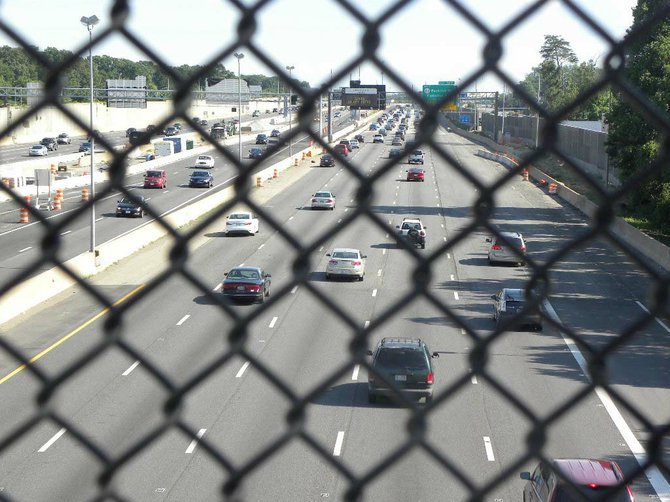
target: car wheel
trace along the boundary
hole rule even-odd
[[[361,282],[364,280],[364,274],[358,277],[358,281]]]
[[[425,404],[428,404],[432,402],[433,400],[433,396],[431,395],[429,395],[425,397]]]
[[[143,218],[144,213],[142,209],[139,214],[139,217],[142,218]]]
[[[425,243],[422,243],[421,245],[421,249],[425,249]]]
[[[541,332],[539,331],[543,331],[543,325],[541,323],[537,323],[535,327],[536,331]]]
[[[327,273],[325,274],[325,278],[327,281],[331,280],[331,275]]]
[[[373,394],[368,394],[368,402],[371,404],[375,404],[377,401],[377,396]]]

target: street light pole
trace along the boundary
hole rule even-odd
[[[234,53],[234,55],[237,59],[238,65],[238,131],[238,162],[241,166],[241,152],[242,148],[241,131],[241,109],[242,105],[241,94],[241,81],[240,60],[244,57],[244,53]]]
[[[96,244],[95,239],[95,207],[94,203],[95,195],[94,172],[94,162],[95,140],[93,134],[93,76],[92,53],[92,28],[100,22],[98,17],[93,15],[88,17],[85,16],[81,17],[80,22],[87,27],[89,34],[89,62],[90,84],[90,115],[89,119],[90,157],[90,185],[89,190],[91,199],[90,240],[89,252],[94,253]]]
[[[289,99],[288,103],[289,123],[289,157],[292,158],[292,139],[291,135],[292,129],[292,124],[291,95],[291,89],[292,70],[296,67],[292,66],[286,66],[286,68],[289,72]]]
[[[539,109],[536,116],[536,127],[535,144],[535,148],[537,149],[539,145],[539,120],[540,118]],[[541,77],[541,75],[542,74],[538,73],[538,89],[537,96],[538,106],[540,102]]]

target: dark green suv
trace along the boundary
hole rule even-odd
[[[369,351],[368,354],[373,356],[372,366],[375,372],[368,371],[368,399],[370,403],[375,403],[378,397],[384,397],[395,398],[400,393],[406,397],[419,399],[424,398],[426,403],[430,402],[433,396],[434,374],[431,358],[440,357],[437,352],[431,354],[426,344],[421,339],[383,338],[374,351]],[[373,372],[382,375],[393,383],[395,387],[392,387]]]

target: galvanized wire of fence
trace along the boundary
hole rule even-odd
[[[543,451],[549,429],[575,406],[580,406],[597,387],[605,389],[615,402],[636,418],[649,434],[647,463],[627,473],[627,482],[643,475],[645,468],[655,466],[670,477],[670,470],[662,461],[662,442],[670,426],[656,427],[608,383],[607,370],[608,356],[624,346],[657,315],[664,315],[669,280],[610,230],[616,205],[647,177],[658,176],[668,161],[667,151],[647,170],[610,193],[555,146],[556,126],[568,111],[610,85],[647,115],[652,117],[666,135],[670,130],[668,119],[624,76],[623,63],[628,45],[641,38],[669,13],[663,8],[624,40],[615,40],[571,0],[561,0],[563,5],[611,46],[603,78],[562,111],[548,112],[500,66],[503,39],[550,2],[536,1],[496,32],[490,30],[464,2],[444,0],[444,9],[451,9],[460,22],[467,23],[488,39],[479,68],[463,80],[457,90],[429,106],[378,52],[384,24],[401,16],[412,0],[398,0],[375,19],[367,16],[349,0],[334,0],[365,32],[359,53],[335,71],[332,78],[315,91],[297,87],[283,68],[253,40],[259,15],[273,0],[264,0],[248,5],[239,0],[228,0],[241,13],[237,41],[222,49],[197,73],[185,79],[173,71],[164,59],[126,26],[132,2],[116,0],[110,10],[112,25],[94,34],[93,48],[112,36],[121,36],[162,69],[175,84],[173,113],[156,126],[159,130],[175,120],[183,121],[207,139],[210,134],[186,112],[195,87],[217,64],[241,48],[247,50],[283,80],[303,101],[291,139],[306,133],[331,154],[333,148],[310,128],[319,97],[363,63],[375,65],[425,113],[417,131],[417,146],[425,145],[466,179],[482,194],[472,209],[472,221],[431,254],[421,254],[401,240],[397,242],[417,262],[412,281],[403,295],[378,315],[366,329],[309,281],[312,256],[321,246],[352,223],[362,220],[394,236],[394,230],[371,205],[376,183],[398,163],[391,158],[369,177],[345,158],[338,159],[358,185],[356,208],[343,218],[342,224],[325,229],[317,238],[307,242],[292,234],[264,207],[251,198],[253,173],[263,159],[240,166],[236,154],[212,140],[215,150],[237,166],[236,196],[184,232],[171,228],[149,204],[143,208],[164,227],[173,243],[170,266],[128,300],[118,305],[87,280],[79,276],[58,259],[63,229],[97,202],[116,192],[139,202],[133,192],[124,187],[129,150],[114,151],[102,135],[94,138],[111,152],[110,183],[91,200],[61,219],[48,220],[3,184],[0,189],[29,211],[45,231],[40,258],[0,286],[0,295],[9,295],[38,268],[59,267],[101,305],[111,310],[104,324],[105,338],[55,376],[49,376],[28,361],[29,357],[1,336],[0,348],[39,381],[43,389],[35,396],[41,411],[0,440],[0,454],[39,425],[49,421],[65,429],[100,463],[99,500],[123,500],[114,485],[115,473],[175,427],[190,439],[198,438],[197,433],[182,417],[185,396],[235,357],[245,358],[291,405],[283,433],[243,464],[228,456],[215,444],[203,438],[198,443],[222,468],[222,492],[231,499],[238,498],[247,476],[293,441],[302,441],[348,481],[347,500],[358,500],[368,485],[414,449],[422,449],[465,487],[471,500],[484,500],[497,486],[516,476],[519,470],[531,460],[549,460]],[[603,236],[632,259],[655,283],[656,295],[647,315],[642,316],[605,347],[595,350],[582,335],[543,314],[544,321],[567,333],[585,354],[589,365],[589,384],[547,416],[536,416],[511,388],[505,386],[487,366],[490,346],[506,333],[502,327],[485,336],[475,330],[428,287],[437,261],[470,235],[481,230],[501,236],[492,221],[495,192],[544,155],[554,154],[582,176],[601,197],[600,207],[589,228],[542,263],[528,258],[531,274],[528,284],[530,303],[522,314],[539,307],[551,290],[549,272],[575,248]],[[469,384],[471,374],[463,374],[425,406],[419,406],[398,393],[396,398],[412,411],[406,440],[366,473],[356,473],[333,457],[305,428],[305,410],[357,364],[375,373],[365,353],[372,340],[406,303],[422,297],[470,337],[473,345],[469,357],[473,374],[481,378],[532,424],[525,454],[503,467],[497,476],[483,484],[426,439],[426,422],[432,412]],[[440,107],[486,74],[495,74],[544,119],[540,147],[491,185],[483,184],[436,141],[434,134],[440,123]],[[163,409],[164,420],[122,454],[113,457],[77,427],[70,418],[56,412],[49,402],[59,387],[108,351],[121,351],[140,363],[170,395]],[[240,203],[249,207],[294,249],[293,279],[251,314],[245,316],[226,302],[188,268],[188,242]],[[163,369],[155,365],[124,339],[123,320],[128,311],[175,276],[181,276],[235,322],[228,335],[228,350],[183,384],[179,384]],[[290,292],[298,284],[349,327],[351,332],[350,359],[305,395],[299,395],[246,346],[251,322]],[[10,135],[22,122],[47,106],[56,107],[83,130],[89,128],[62,103],[62,73],[87,54],[89,45],[83,46],[59,66],[52,66],[4,20],[0,20],[0,29],[48,71],[42,99],[0,132],[2,136]],[[269,147],[267,156],[278,149]]]

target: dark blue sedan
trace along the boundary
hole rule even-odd
[[[209,172],[205,171],[194,171],[191,175],[189,179],[189,187],[200,187],[211,188],[213,185],[213,176]]]
[[[265,297],[270,296],[271,275],[264,272],[263,268],[257,267],[246,266],[244,267],[236,267],[227,272],[222,289],[223,295],[234,300],[242,300],[247,299],[264,303]]]

